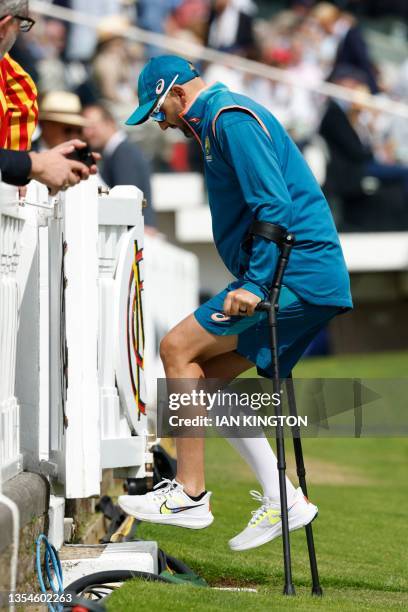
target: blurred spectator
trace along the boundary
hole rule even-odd
[[[165,25],[169,16],[181,5],[182,0],[138,0],[136,7],[137,7],[137,22],[138,26],[149,31],[160,33],[164,33]],[[146,45],[146,53],[147,57],[152,57],[163,53],[163,49],[154,45]]]
[[[39,91],[43,93],[52,90],[63,90],[68,88],[69,84],[69,80],[67,76],[67,63],[64,62],[63,55],[66,45],[67,29],[63,22],[55,19],[47,19],[43,24],[43,40],[40,49],[41,56],[37,64],[39,83]]]
[[[347,13],[343,12],[335,6],[327,2],[320,2],[312,11],[312,15],[317,21],[322,29],[331,39],[336,48],[335,53],[333,70],[340,65],[347,64],[351,65],[362,71],[366,76],[368,85],[372,93],[378,93],[379,89],[377,81],[377,76],[375,68],[369,57],[368,49],[363,37],[361,30],[354,17]]]
[[[58,19],[50,18],[42,19],[40,18],[35,28],[24,37],[19,37],[17,44],[13,50],[13,57],[18,58],[30,73],[36,76],[38,87],[40,93],[55,90],[75,89],[86,77],[85,67],[82,63],[67,60],[66,51],[68,24]]]
[[[137,145],[129,141],[124,131],[120,130],[114,118],[107,108],[99,104],[86,107],[82,113],[88,125],[84,128],[84,136],[92,149],[102,153],[102,159],[100,171],[102,179],[110,187],[118,185],[135,185],[143,192],[147,202],[147,207],[144,212],[145,224],[151,227],[155,225],[154,212],[152,205],[150,177],[151,173],[150,165]]]
[[[207,41],[208,46],[218,50],[234,53],[248,57],[256,57],[256,48],[253,27],[253,17],[257,10],[256,5],[250,0],[212,0],[212,5],[209,20],[209,25]]]
[[[336,197],[341,199],[344,205],[343,216],[347,226],[357,226],[356,229],[363,230],[408,229],[408,167],[382,163],[375,157],[367,130],[367,122],[361,122],[361,116],[364,112],[364,105],[340,100],[329,100],[320,127],[320,132],[328,146],[330,156],[327,168],[326,180],[324,188],[329,200]],[[351,66],[339,66],[333,74],[331,80],[335,83],[354,91],[369,92],[366,75]],[[390,194],[388,187],[392,188],[392,198]]]
[[[24,36],[19,35],[10,53],[11,57],[27,72],[36,83],[38,82],[38,75],[37,64],[39,56],[34,46],[27,35],[28,33]]]
[[[408,122],[406,118],[389,116],[385,120],[387,121],[389,128],[389,134],[394,144],[395,158],[402,163],[408,164]],[[395,80],[395,84],[392,89],[392,93],[395,98],[403,102],[408,103],[408,60],[406,60],[400,67]]]
[[[327,171],[326,187],[328,187],[330,192],[345,196],[359,192],[361,188],[361,181],[364,175],[364,165],[374,157],[370,147],[362,142],[353,124],[355,116],[361,108],[343,100],[329,100],[321,122],[320,132],[327,143],[330,151],[330,161]],[[331,80],[337,84],[355,90],[365,91],[367,87],[365,75],[353,68],[340,67],[334,73]]]
[[[94,52],[97,41],[97,35],[94,28],[78,24],[70,24],[68,39],[67,54],[68,60],[88,61]],[[86,14],[90,16],[103,18],[107,15],[112,15],[120,13],[121,4],[121,0],[54,0],[54,4],[58,4]]]
[[[179,6],[171,12],[167,19],[165,29],[166,34],[170,36],[180,38],[201,44],[205,44],[208,26],[208,0],[182,0]]]
[[[135,102],[135,85],[132,85],[133,77],[131,58],[125,37],[130,24],[127,19],[119,15],[111,15],[101,20],[97,30],[98,42],[92,65],[95,80],[102,97],[114,103],[128,103],[133,106]]]
[[[83,128],[87,122],[81,114],[81,104],[79,99],[75,94],[64,91],[54,91],[45,94],[40,104],[40,112],[39,117],[40,121],[41,133],[40,141],[38,146],[40,150],[49,149],[69,140],[75,138],[81,138],[83,134]]]

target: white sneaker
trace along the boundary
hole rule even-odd
[[[201,529],[210,525],[214,520],[209,503],[211,492],[207,492],[199,501],[193,501],[183,490],[183,486],[174,480],[164,479],[155,486],[154,490],[144,495],[123,495],[118,498],[118,503],[125,512],[143,521],[172,525],[194,529]]]
[[[252,512],[252,517],[247,526],[243,531],[229,541],[230,548],[235,551],[242,551],[260,546],[272,540],[281,535],[282,531],[280,504],[272,501],[267,497],[263,497],[258,491],[250,491],[251,497],[263,503],[258,509]],[[297,490],[288,510],[289,530],[292,531],[303,527],[311,522],[318,515],[318,508],[310,502],[304,495],[300,487]]]

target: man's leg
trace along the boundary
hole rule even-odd
[[[234,378],[240,373],[252,366],[251,362],[233,352],[237,345],[237,336],[233,335],[218,336],[207,331],[198,323],[194,316],[190,315],[176,326],[163,338],[160,348],[160,353],[167,379],[202,379],[207,377],[204,364],[213,361],[213,366],[212,370],[214,378]],[[205,489],[204,456],[204,438],[184,438],[180,437],[176,439],[177,457],[177,473],[176,480],[183,485],[185,492],[192,497],[200,495]]]
[[[226,380],[233,380],[240,374],[254,366],[252,362],[235,352],[237,344],[237,336],[217,336],[206,331],[199,325],[194,317],[190,316],[175,327],[163,340],[161,346],[161,354],[167,379],[210,378]],[[276,457],[266,437],[256,438],[227,439],[250,466],[262,487],[264,496],[279,501],[279,482]],[[187,494],[194,497],[200,495],[205,489],[204,450],[205,438],[186,438],[180,437],[176,439],[177,457],[177,473],[176,480],[182,484]],[[288,501],[294,496],[295,488],[287,478]]]
[[[124,495],[119,497],[118,502],[123,510],[141,520],[196,529],[208,527],[214,519],[210,506],[211,493],[205,491],[204,461],[204,438],[193,439],[177,438],[177,471],[176,482],[164,481],[151,492],[144,495],[134,496]],[[233,334],[219,336],[206,331],[192,314],[170,331],[161,343],[160,351],[167,377],[169,390],[174,384],[179,392],[181,386],[187,393],[197,388],[197,380],[205,378],[204,363],[221,356],[225,356],[225,362],[233,363],[234,367],[228,368],[220,363],[217,377],[226,376],[231,372],[233,378],[235,372],[239,373],[253,364],[233,352],[238,340]],[[172,385],[174,378],[176,382]]]
[[[250,467],[254,473],[263,490],[263,496],[279,502],[279,477],[277,467],[277,458],[266,436],[264,434],[260,437],[252,438],[227,438],[228,442],[232,445]],[[215,357],[202,364],[206,378],[219,378],[232,380],[245,371],[255,365],[237,353],[235,352]],[[287,496],[289,503],[294,496],[296,489],[287,477],[286,478]]]

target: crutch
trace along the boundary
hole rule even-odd
[[[278,302],[284,273],[286,268],[291,250],[295,242],[295,237],[281,226],[254,220],[248,234],[261,236],[276,243],[280,250],[280,254],[277,265],[268,300],[260,302],[255,309],[268,312],[273,374],[273,393],[280,393],[280,380],[278,346],[277,321]],[[286,483],[286,465],[283,429],[280,417],[282,413],[281,404],[275,407],[277,419],[276,435],[277,453],[277,464],[279,477],[284,567],[285,582],[283,591],[285,595],[294,595],[295,591],[292,579],[290,544],[288,518]],[[322,595],[322,590],[320,586],[311,523],[306,528],[306,533],[313,586],[311,594]],[[303,492],[307,497],[307,492],[304,463],[299,428],[292,430],[298,478]],[[291,416],[297,416],[293,382],[291,376],[287,384],[289,408]]]
[[[318,596],[322,596],[323,592],[320,584],[314,542],[312,525],[310,522],[305,528],[308,550],[312,582],[312,595]],[[297,474],[300,486],[304,495],[308,497],[306,478],[306,472],[304,463],[303,452],[300,434],[300,428],[296,424],[292,429]],[[291,416],[298,417],[297,413],[294,386],[291,372],[286,381],[286,386],[288,397],[289,412]]]
[[[249,231],[251,235],[261,236],[276,243],[281,251],[269,295],[269,299],[261,302],[257,305],[256,310],[261,311],[266,311],[268,315],[273,373],[273,393],[280,394],[280,378],[278,352],[277,319],[278,302],[281,288],[283,275],[287,265],[289,256],[294,243],[294,235],[287,232],[282,226],[258,221],[254,221]],[[286,465],[283,429],[281,421],[282,410],[280,401],[275,407],[275,412],[277,419],[276,433],[277,463],[279,478],[281,514],[284,565],[284,595],[295,595],[295,589],[293,583],[292,574],[288,516],[286,482]]]

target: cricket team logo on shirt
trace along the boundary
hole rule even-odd
[[[205,157],[206,161],[210,162],[213,158],[212,157],[210,145],[210,141],[208,136],[206,136],[205,141],[204,147],[205,149]]]

